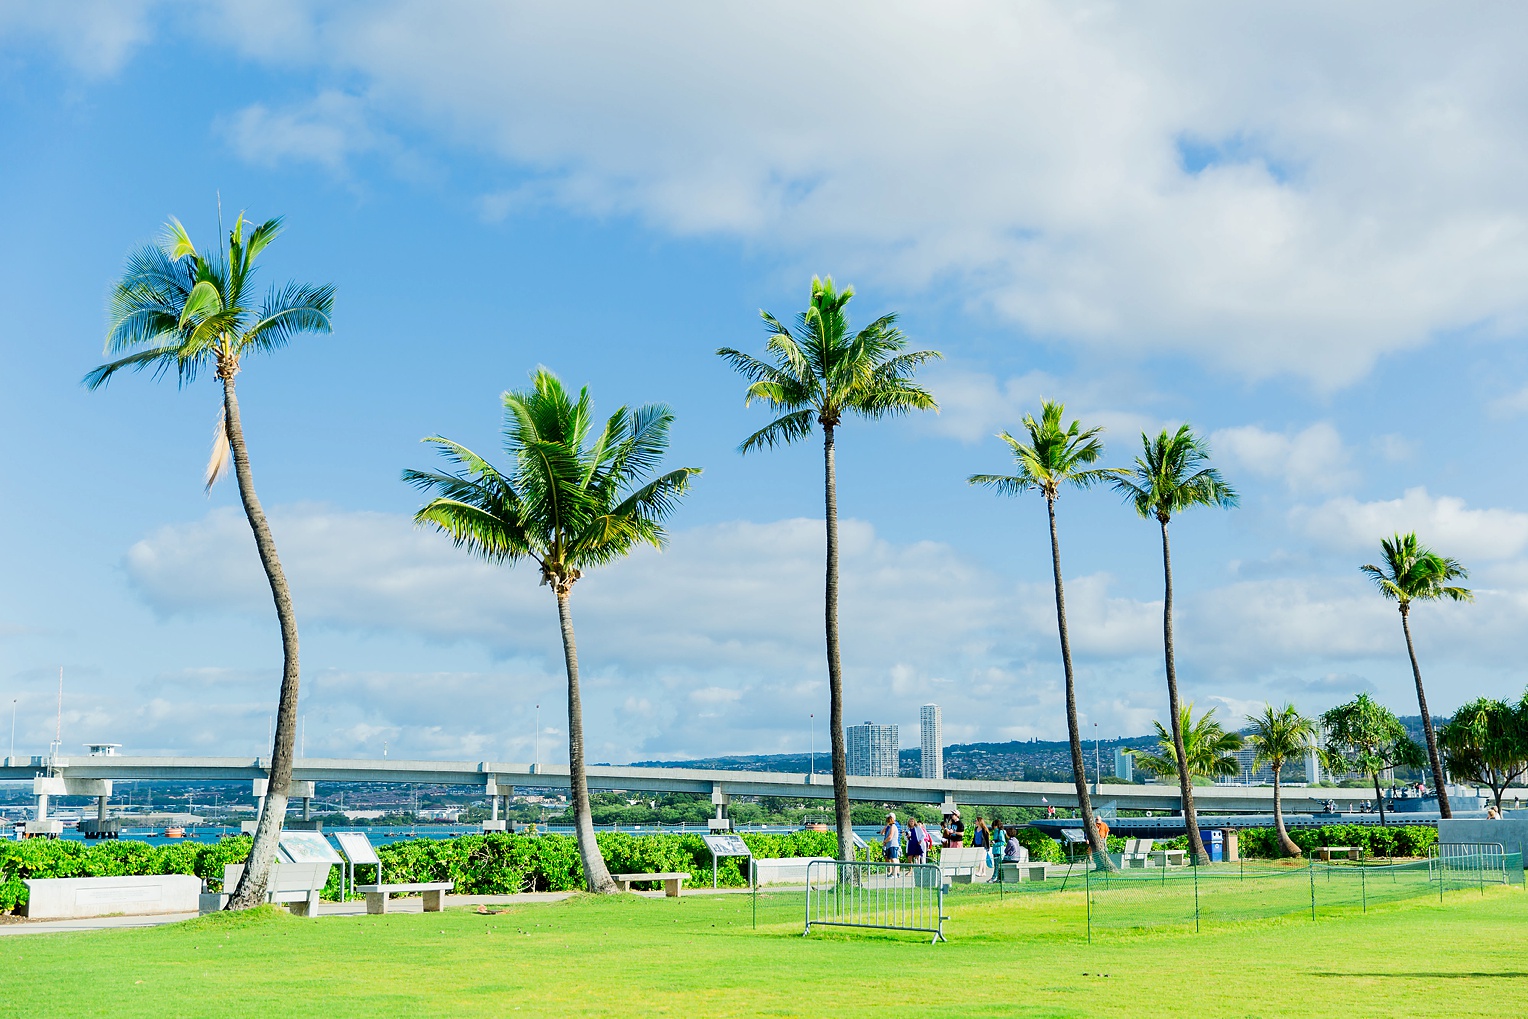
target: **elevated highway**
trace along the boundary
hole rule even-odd
[[[141,757],[112,755],[58,758],[20,757],[0,759],[0,780],[55,779],[44,787],[54,795],[109,796],[111,781],[254,782],[258,794],[268,773],[269,759],[216,757]],[[509,796],[517,789],[567,790],[569,783],[567,766],[512,763],[299,758],[294,765],[294,783],[409,783],[460,786],[486,796]],[[736,796],[779,796],[832,800],[831,776],[814,774],[594,765],[587,770],[590,791],[707,793],[720,807]],[[1076,792],[1072,783],[871,777],[849,777],[850,799],[862,802],[932,804],[955,803],[974,806],[1076,806]],[[1195,789],[1196,806],[1204,813],[1269,813],[1273,807],[1271,786],[1203,786]],[[1095,802],[1112,802],[1121,810],[1176,811],[1180,805],[1176,785],[1104,784],[1094,794]],[[1341,808],[1354,807],[1373,792],[1365,789],[1284,787],[1284,809],[1292,813],[1318,813],[1329,799]]]

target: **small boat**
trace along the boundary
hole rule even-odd
[[[171,826],[165,828],[162,833],[162,837],[169,838],[179,839],[187,837],[187,832],[185,828],[180,826]]]

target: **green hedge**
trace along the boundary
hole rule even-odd
[[[460,894],[500,894],[524,891],[572,890],[583,886],[583,872],[573,835],[494,834],[439,839],[419,838],[378,846],[388,882],[451,881]],[[207,880],[211,888],[220,889],[224,865],[245,860],[252,841],[244,836],[211,844],[185,843],[157,846],[131,840],[94,842],[36,839],[0,843],[0,911],[13,911],[26,902],[25,879],[154,874],[192,874]],[[687,871],[695,882],[711,882],[711,857],[700,834],[631,836],[623,833],[600,833],[596,840],[611,872]],[[835,856],[837,843],[834,833],[798,832],[780,835],[744,833],[744,841],[758,858]],[[748,885],[744,858],[723,858],[717,872],[720,885],[731,887]],[[327,899],[339,899],[343,868],[335,867],[322,894]],[[370,868],[362,868],[361,881],[371,880]]]
[[[1370,857],[1425,857],[1438,840],[1436,828],[1424,826],[1390,826],[1337,824],[1311,828],[1290,829],[1290,837],[1307,855],[1319,846],[1344,846],[1359,847]],[[1238,849],[1241,854],[1250,858],[1276,858],[1282,855],[1278,849],[1276,832],[1272,827],[1242,830],[1238,837]]]

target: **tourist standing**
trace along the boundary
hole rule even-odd
[[[886,816],[886,823],[880,831],[882,839],[883,857],[888,864],[888,873],[899,870],[898,864],[901,853],[901,836],[899,827],[894,813],[888,812]]]
[[[922,823],[915,817],[911,817],[907,829],[907,835],[906,862],[910,865],[917,865],[923,863],[928,846],[928,834]]]

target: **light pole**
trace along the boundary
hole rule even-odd
[[[539,774],[539,702],[535,707],[535,723],[534,746],[534,771]]]
[[[809,728],[811,752],[810,755],[810,778],[814,778],[815,774],[815,733],[814,714],[809,713]]]
[[[13,722],[11,730],[10,753],[10,757],[14,759],[16,723],[18,698],[13,698]]]
[[[1101,769],[1099,747],[1099,742],[1098,723],[1094,721],[1093,725],[1095,730],[1095,786],[1094,790],[1095,794],[1101,794]]]

